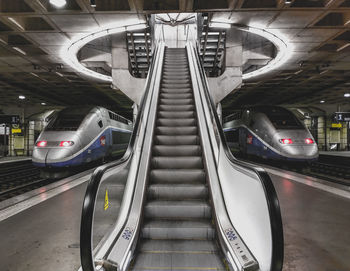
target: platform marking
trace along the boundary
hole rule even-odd
[[[89,180],[90,178],[91,172],[84,176],[77,177],[71,181],[63,183],[63,184],[50,190],[44,192],[36,195],[30,198],[10,206],[0,211],[0,222],[15,215],[42,202],[47,200],[57,195],[67,191]]]
[[[319,182],[319,180],[315,178],[309,176],[305,176],[304,178],[297,176],[296,175],[297,173],[286,171],[283,172],[266,167],[263,168],[268,172],[281,177],[286,178],[293,181],[315,188],[343,197],[350,199],[350,187],[345,187],[347,188],[342,189],[330,186]]]

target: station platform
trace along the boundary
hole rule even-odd
[[[320,151],[319,154],[321,155],[334,156],[345,157],[349,157],[350,159],[350,151]]]
[[[334,270],[343,271],[350,270],[350,234],[349,230],[350,226],[350,191],[340,187],[328,186],[321,180],[287,171],[266,169],[270,175],[275,186],[280,202],[284,228],[285,248],[284,271],[290,271],[301,270],[305,271],[326,270]],[[2,237],[0,248],[2,270],[9,271],[18,271],[22,270],[33,271],[79,270],[80,265],[79,235],[82,204],[88,178],[87,176],[80,184],[54,196],[50,197],[50,190],[40,195],[41,200],[32,206],[5,219],[1,219],[3,210],[0,211],[0,230]]]
[[[0,157],[0,164],[11,163],[11,162],[26,161],[31,160],[31,157],[29,156],[7,156],[5,157]]]

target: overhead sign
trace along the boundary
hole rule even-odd
[[[0,123],[11,124],[16,124],[20,123],[20,116],[18,115],[0,115]]]
[[[342,128],[342,124],[340,123],[332,123],[331,126],[333,128]]]
[[[350,112],[335,112],[334,120],[335,119],[337,121],[345,121],[350,122]]]
[[[11,130],[12,134],[18,134],[22,133],[22,129],[18,128],[14,128]]]

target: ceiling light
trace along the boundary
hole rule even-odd
[[[112,82],[112,76],[102,74],[89,69],[81,64],[77,58],[77,54],[81,48],[90,42],[96,39],[106,36],[126,31],[132,29],[143,29],[147,28],[147,23],[140,22],[135,24],[127,26],[123,26],[117,25],[113,26],[109,26],[102,28],[95,32],[77,36],[69,43],[65,45],[62,49],[60,53],[61,58],[74,69],[78,72],[91,77],[108,82]]]
[[[90,3],[91,7],[96,7],[96,1],[94,0],[90,0]]]
[[[19,52],[24,55],[26,55],[26,52],[25,52],[21,49],[17,47],[12,47],[13,49]]]
[[[303,70],[299,70],[294,73],[296,75],[301,73],[302,71],[303,73]]]
[[[350,97],[350,93],[346,93],[345,92],[344,97]]]
[[[0,37],[0,42],[4,44],[7,44],[6,41],[1,38]]]
[[[24,95],[20,95],[17,97],[21,100],[24,100],[26,97]]]
[[[320,103],[325,103],[325,100],[321,100]]]
[[[209,27],[214,28],[223,28],[227,29],[231,28],[231,24],[230,23],[218,22],[211,22],[209,25]]]
[[[65,77],[64,76],[63,74],[59,72],[54,72],[61,77]]]
[[[350,43],[347,43],[337,49],[336,51],[338,52],[344,49],[349,46],[350,46]]]
[[[20,28],[24,31],[25,30],[23,26],[17,22],[14,18],[10,17],[8,17],[9,22],[10,21]]]
[[[66,0],[50,0],[50,4],[54,5],[55,7],[60,8],[66,5],[67,4]]]
[[[350,25],[350,18],[349,20],[345,22],[344,26],[348,25],[349,23]]]
[[[285,0],[285,4],[291,4],[292,2],[292,0]]]
[[[41,102],[41,106],[42,104],[43,106],[47,104],[45,102]]]

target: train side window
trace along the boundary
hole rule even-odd
[[[98,120],[98,124],[101,129],[103,127],[103,123],[101,119],[99,122]]]

